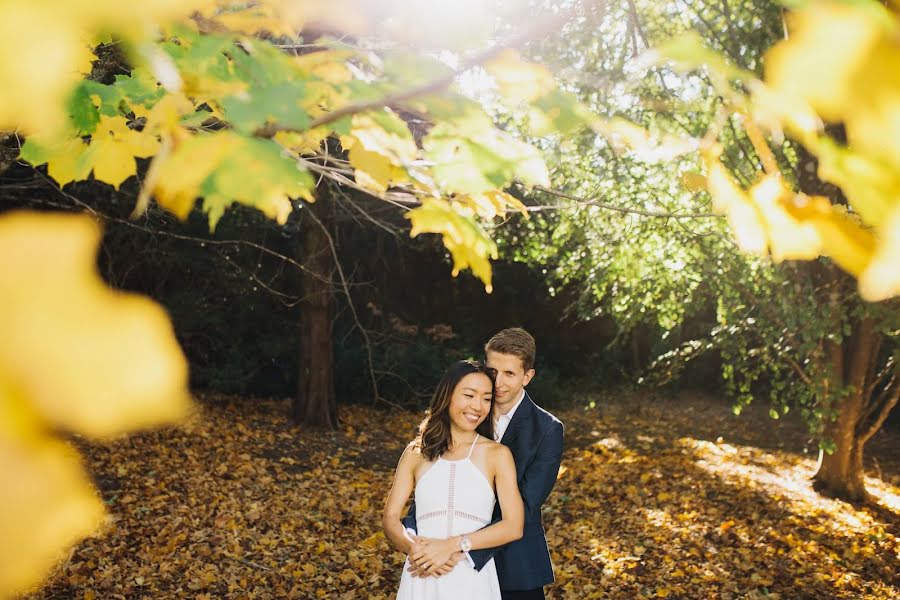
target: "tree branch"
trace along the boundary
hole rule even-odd
[[[883,380],[894,372],[894,362],[893,357],[889,357],[881,370],[878,374],[871,378],[869,384],[865,390],[865,397],[871,397],[877,387],[881,384]]]
[[[892,379],[879,397],[879,404],[881,404],[881,409],[868,428],[864,433],[859,436],[859,444],[864,444],[880,429],[890,412],[897,404],[900,399],[900,385],[896,385],[896,379]]]
[[[634,0],[628,0],[629,13],[634,26],[637,32],[644,44],[645,49],[649,49],[651,47],[648,39],[644,31],[639,19],[636,6]],[[660,82],[661,86],[666,93],[671,95],[671,91],[666,84],[662,70],[658,67],[654,67]]]
[[[635,214],[649,217],[671,219],[725,218],[723,216],[713,213],[681,213],[650,211],[639,209],[627,208],[603,202],[598,198],[585,199],[567,193],[542,186],[533,186],[534,190],[574,201],[580,206],[595,206],[612,211],[629,214]],[[534,212],[550,209],[562,209],[558,207],[536,206],[529,206],[528,210]]]
[[[324,114],[312,120],[309,125],[301,130],[297,128],[274,124],[258,129],[254,134],[259,137],[269,138],[280,132],[307,131],[336,121],[344,117],[375,109],[402,103],[413,98],[437,92],[451,85],[458,76],[475,67],[480,66],[499,56],[505,50],[519,47],[528,42],[558,30],[574,15],[574,7],[545,20],[539,18],[521,33],[512,37],[505,42],[486,50],[463,62],[458,68],[443,76],[415,87],[373,100],[353,103]]]

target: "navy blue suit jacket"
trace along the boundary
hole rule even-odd
[[[518,486],[523,500],[525,512],[523,537],[500,548],[473,550],[470,555],[479,571],[493,556],[497,567],[500,586],[503,590],[528,590],[541,587],[554,581],[552,566],[541,518],[541,508],[555,484],[561,462],[563,447],[563,425],[555,416],[535,404],[526,393],[500,442],[510,448],[516,464]],[[417,531],[414,502],[404,522],[405,526]],[[495,508],[492,523],[500,520],[499,502]]]

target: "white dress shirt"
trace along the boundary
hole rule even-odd
[[[499,442],[502,438],[510,423],[514,414],[524,399],[525,393],[524,387],[520,392],[519,398],[510,410],[505,414],[501,415],[494,420],[494,439]]]

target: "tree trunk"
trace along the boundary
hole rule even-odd
[[[853,323],[852,335],[846,337],[839,343],[829,343],[826,350],[832,376],[830,381],[826,381],[825,392],[832,398],[839,398],[836,418],[826,424],[825,434],[836,446],[833,454],[823,453],[813,483],[814,489],[826,495],[852,501],[864,501],[868,499],[864,478],[864,444],[880,426],[887,414],[882,414],[880,395],[875,393],[875,366],[878,360],[882,337],[877,330],[874,319],[864,318]],[[849,392],[841,396],[843,388],[849,388]]]
[[[813,486],[815,490],[827,496],[840,498],[850,501],[865,501],[867,497],[864,479],[863,452],[864,444],[860,442],[856,433],[860,407],[863,402],[861,394],[853,394],[842,400],[837,419],[826,428],[826,435],[837,444],[835,451],[830,454],[822,451],[819,468],[813,479]]]
[[[630,372],[634,375],[639,375],[646,369],[651,359],[651,343],[650,339],[651,335],[648,326],[641,322],[634,326],[629,335],[629,362]]]
[[[335,268],[332,248],[324,227],[328,226],[326,215],[327,189],[323,188],[316,203],[302,208],[300,259],[305,267],[301,275],[300,340],[297,396],[293,404],[293,417],[298,424],[316,428],[335,429],[338,425],[338,416],[333,377],[333,358],[332,327],[335,300],[332,292],[331,279]]]

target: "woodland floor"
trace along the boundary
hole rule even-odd
[[[900,598],[900,432],[881,432],[868,444],[869,488],[878,503],[859,508],[812,493],[809,480],[815,466],[815,453],[803,453],[806,437],[798,423],[769,420],[763,406],[735,418],[726,403],[687,393],[674,400],[632,396],[597,398],[597,409],[572,408],[555,412],[567,425],[563,470],[543,515],[558,581],[546,591],[548,598],[865,599]],[[393,598],[404,557],[389,550],[380,530],[381,509],[395,464],[420,415],[353,407],[342,410],[343,429],[333,434],[304,432],[288,425],[288,402],[214,396],[201,398],[198,414],[184,427],[142,434],[108,444],[80,445],[111,516],[105,532],[82,543],[31,599],[108,598]]]

